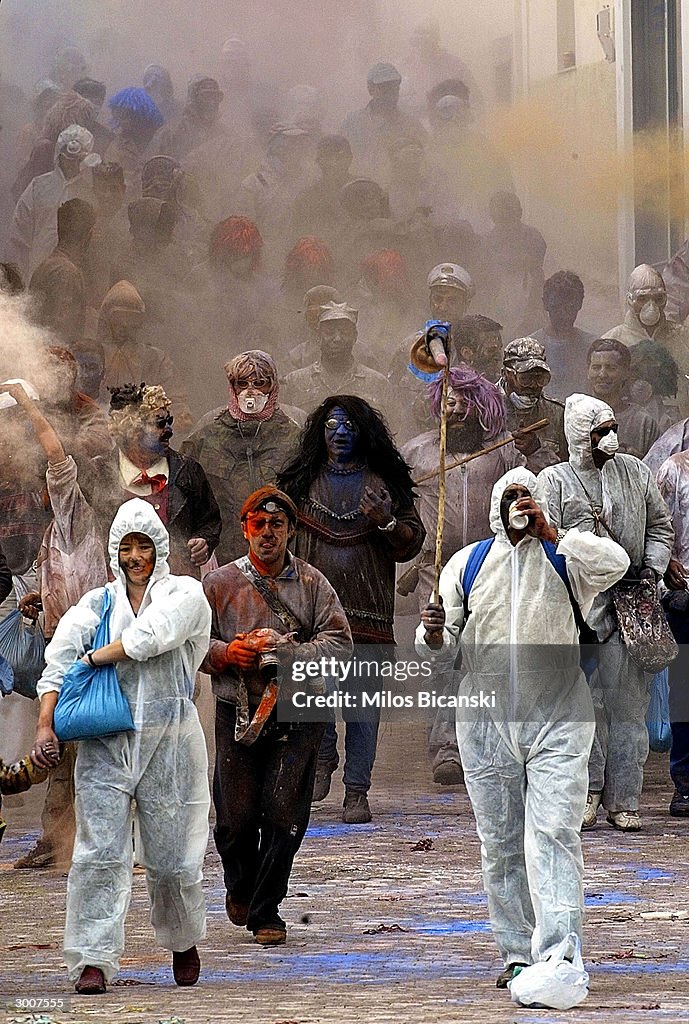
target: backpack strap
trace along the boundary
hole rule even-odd
[[[564,556],[558,553],[554,544],[549,541],[542,540],[541,543],[547,558],[564,583],[569,597],[575,622],[579,635],[580,643],[585,644],[598,643],[597,635],[586,623],[572,589],[568,575]]]
[[[491,537],[478,542],[469,555],[464,571],[462,581],[462,588],[464,596],[464,619],[466,620],[469,614],[468,603],[469,594],[479,572],[493,544],[495,537]]]

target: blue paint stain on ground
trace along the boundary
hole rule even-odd
[[[202,968],[202,980],[225,983],[229,982],[242,983],[270,982],[275,983],[318,980],[318,983],[384,985],[394,981],[411,981],[436,980],[443,978],[456,979],[485,976],[485,964],[459,961],[439,963],[431,960],[423,960],[395,951],[393,957],[392,952],[312,954],[270,955],[270,963],[257,964],[253,967],[242,966],[235,970],[207,971]],[[148,975],[127,971],[128,977],[149,979]],[[163,977],[164,972],[159,972],[153,977]]]
[[[329,825],[316,826],[310,826],[306,834],[306,838],[329,838],[351,834],[354,829],[356,829],[356,834],[376,832],[376,826],[372,825],[359,825],[353,826],[342,823],[334,823]]]
[[[458,919],[454,919],[447,921],[440,920],[432,921],[420,921],[416,919],[402,919],[399,923],[410,931],[430,935],[444,935],[478,933],[490,932],[490,927],[488,921],[474,921]]]
[[[673,878],[673,875],[660,869],[650,868],[641,868],[636,870],[636,876],[641,880],[669,880]]]
[[[613,905],[618,904],[634,904],[640,902],[639,898],[630,894],[610,891],[608,892],[596,892],[585,895],[585,906],[589,907]]]

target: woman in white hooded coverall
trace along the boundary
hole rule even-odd
[[[79,742],[75,771],[76,807],[76,840],[68,887],[64,951],[71,978],[81,994],[99,994],[117,971],[124,946],[124,923],[130,899],[133,867],[132,820],[134,799],[141,841],[138,857],[145,868],[151,904],[151,919],[159,944],[173,952],[173,971],[177,984],[195,984],[200,966],[195,944],[205,936],[205,903],[202,887],[202,867],[208,839],[209,796],[206,745],[192,697],[194,676],[209,646],[211,613],[200,582],[190,577],[169,575],[169,535],[152,506],[138,497],[124,503],[117,512],[109,535],[109,553],[114,582],[106,584],[111,595],[110,644],[93,652],[89,651],[101,616],[105,588],[90,591],[63,616],[46,651],[46,667],[37,687],[41,705],[35,748],[38,762],[58,746],[52,727],[53,712],[66,670],[78,659],[92,657],[95,665],[115,663],[121,688],[130,705],[137,731]]]
[[[575,531],[557,532],[547,523],[545,497],[534,474],[516,467],[496,482],[492,491],[490,525],[495,538],[471,586],[465,615],[464,574],[474,543],[451,557],[440,576],[441,605],[428,604],[417,632],[417,651],[441,664],[455,661],[461,643],[463,677],[459,686],[460,700],[496,697],[493,706],[457,711],[458,745],[481,844],[482,866],[492,929],[506,968],[496,983],[505,988],[516,966],[544,960],[571,931],[581,937],[583,914],[583,867],[579,829],[588,791],[587,763],[594,734],[594,712],[586,679],[580,667],[578,631],[566,586],[547,556],[542,541],[550,541],[564,559],[573,594],[585,616],[596,594],[622,577],[630,561],[614,541]],[[507,529],[509,505],[516,500],[530,518],[526,530]]]

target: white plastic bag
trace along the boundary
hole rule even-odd
[[[587,998],[589,986],[589,976],[584,967],[579,939],[575,933],[569,933],[548,958],[523,969],[508,984],[513,1002],[526,1007],[566,1010],[581,1004]]]

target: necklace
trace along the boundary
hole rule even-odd
[[[353,475],[361,472],[366,468],[361,463],[350,468],[341,468],[330,462],[328,462],[326,466],[326,472],[338,475]]]
[[[352,510],[341,514],[336,513],[325,505],[313,498],[309,498],[308,501],[311,506],[316,509],[339,521],[351,521],[357,519],[361,514],[358,508]]]

